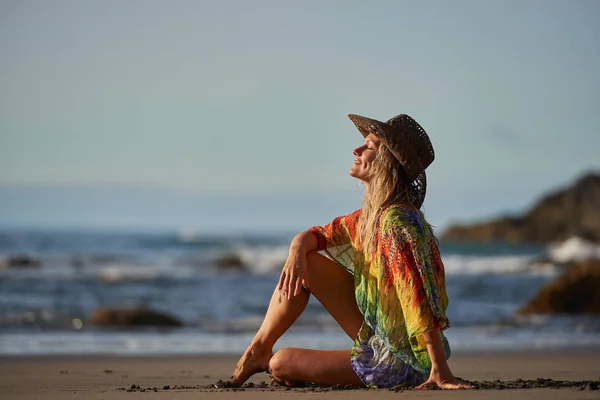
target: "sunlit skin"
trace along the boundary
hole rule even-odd
[[[374,134],[369,134],[362,145],[354,149],[353,153],[355,157],[353,164],[349,171],[349,175],[362,181],[368,185],[370,169],[376,157],[377,151],[382,142]]]
[[[363,324],[363,316],[356,305],[353,276],[341,268],[333,261],[317,253],[317,239],[309,230],[298,234],[291,242],[288,257],[282,270],[279,282],[274,291],[261,327],[238,362],[228,384],[235,386],[243,384],[249,377],[258,372],[269,371],[275,380],[288,386],[296,386],[304,382],[311,382],[326,386],[341,385],[364,386],[350,364],[351,350],[316,350],[293,348],[285,348],[273,354],[273,346],[303,312],[311,294],[315,296],[346,333],[353,342]],[[430,378],[417,388],[439,387],[443,389],[471,388],[454,377],[447,363],[439,330],[434,330],[423,334],[432,362]],[[375,135],[369,134],[362,145],[353,150],[355,158],[349,173],[366,184],[368,191],[369,176],[381,142]]]

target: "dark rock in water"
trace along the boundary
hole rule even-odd
[[[221,269],[230,269],[243,270],[247,268],[243,261],[241,257],[237,254],[233,253],[228,253],[230,254],[225,254],[211,262],[212,265]]]
[[[600,260],[589,260],[574,264],[563,274],[544,286],[538,294],[525,306],[518,311],[522,314],[573,313],[593,313],[600,314]]]
[[[485,222],[468,225],[458,225],[452,226],[441,235],[441,239],[449,241],[486,242],[502,241],[517,243],[529,242],[534,243],[547,243],[555,241],[563,241],[572,236],[578,236],[589,241],[600,242],[600,173],[586,175],[569,188],[557,191],[544,197],[525,214],[518,216],[506,216]]]
[[[18,255],[19,256],[11,256],[4,260],[0,260],[0,268],[38,268],[42,265],[40,261],[30,257]]]
[[[181,322],[168,315],[143,308],[101,308],[94,311],[90,318],[90,322],[97,325],[130,326],[166,326],[175,327],[182,326]]]

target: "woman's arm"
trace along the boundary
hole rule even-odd
[[[308,252],[318,249],[318,239],[309,229],[295,236],[290,245],[288,257],[282,271],[278,285],[278,289],[283,292],[285,296],[288,300],[292,297],[300,294],[306,271],[306,256]]]
[[[460,389],[462,388],[469,389],[474,387],[459,381],[452,373],[446,359],[446,354],[442,343],[440,331],[436,329],[427,332],[423,334],[427,348],[432,364],[430,375],[428,380],[417,388],[420,389],[433,387],[437,386],[442,389]]]
[[[292,240],[290,246],[290,254],[297,252],[306,254],[311,251],[316,250],[318,245],[316,236],[310,230],[306,230],[296,235]]]
[[[332,222],[322,226],[315,226],[305,231],[298,234],[291,242],[288,257],[282,271],[279,283],[278,288],[288,300],[292,297],[300,294],[306,271],[306,256],[310,251],[321,250],[325,250],[329,247],[334,247],[351,243],[356,226],[361,210],[359,209],[348,215],[335,218]]]

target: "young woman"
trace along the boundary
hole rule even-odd
[[[430,140],[421,126],[409,116],[401,114],[384,123],[356,115],[349,116],[365,139],[363,144],[354,150],[355,159],[349,174],[365,183],[365,192],[362,208],[346,216],[337,218],[325,226],[317,226],[299,234],[292,240],[288,257],[270,302],[264,321],[239,362],[227,384],[238,387],[256,372],[269,371],[276,381],[293,387],[308,382],[324,385],[350,385],[380,388],[400,385],[454,389],[470,387],[455,378],[446,361],[450,354],[448,342],[441,332],[450,326],[446,315],[447,301],[444,270],[435,236],[420,209],[425,197],[426,187],[425,170],[435,158]],[[286,348],[273,354],[272,349],[276,341],[294,322],[304,309],[312,292],[354,342],[352,349],[335,351]]]

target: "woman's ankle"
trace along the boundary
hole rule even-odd
[[[272,348],[274,347],[275,341],[266,339],[262,334],[261,336],[260,331],[252,340],[249,346],[248,345],[248,349],[252,349],[262,353],[266,351],[271,351],[272,353]]]

